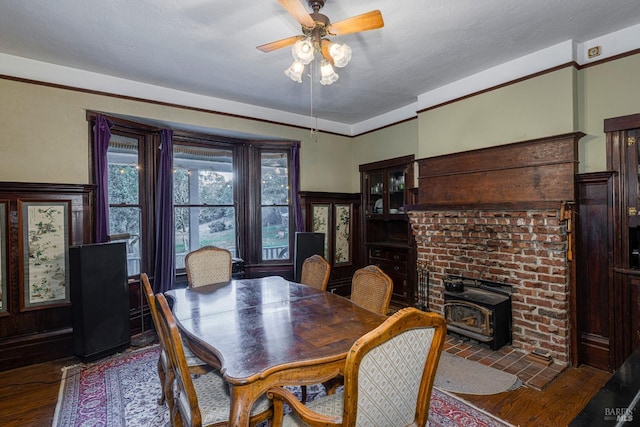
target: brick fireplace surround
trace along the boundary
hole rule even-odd
[[[442,313],[444,306],[442,278],[448,275],[464,276],[510,285],[512,290],[512,346],[527,353],[537,349],[549,351],[555,363],[570,365],[573,361],[574,341],[572,337],[575,327],[572,312],[575,308],[575,262],[572,258],[575,247],[573,236],[574,205],[576,200],[575,177],[578,171],[578,141],[585,135],[579,131],[566,134],[432,157],[417,160],[418,172],[418,187],[413,194],[413,204],[405,206],[416,243],[417,260],[419,264],[428,264],[430,272],[428,300],[430,310]]]
[[[556,362],[568,365],[570,352],[569,331],[569,268],[567,258],[568,243],[566,221],[560,222],[560,209],[495,210],[425,210],[408,212],[416,244],[419,263],[427,263],[430,271],[429,310],[443,313],[443,277],[450,274],[465,276],[508,284],[512,286],[512,346],[528,352],[537,348],[548,350]]]

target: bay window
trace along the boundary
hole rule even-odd
[[[184,258],[187,253],[206,245],[218,246],[229,250],[234,257],[242,258],[247,266],[262,266],[263,271],[271,266],[292,264],[292,240],[296,226],[292,190],[293,142],[275,141],[253,141],[182,131],[173,131],[173,224],[156,224],[155,198],[159,152],[159,129],[115,118],[108,118],[112,123],[107,159],[108,163],[109,235],[128,234],[128,265],[130,277],[138,276],[141,272],[153,273],[155,250],[155,231],[157,226],[172,227],[175,237],[174,250],[176,273],[184,273]]]

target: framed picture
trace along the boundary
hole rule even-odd
[[[325,233],[324,246],[324,258],[328,261],[330,260],[329,255],[329,239],[330,219],[331,221],[330,212],[330,204],[313,204],[312,215],[312,222],[313,226],[311,232]]]
[[[0,313],[7,312],[7,261],[6,263],[7,255],[7,233],[6,210],[6,203],[0,201]]]
[[[352,221],[351,220],[351,204],[335,204],[335,237],[334,260],[334,265],[347,265],[351,263],[351,246],[350,241]]]
[[[69,256],[68,251],[69,245],[70,225],[69,221],[70,201],[57,201],[18,201],[20,246],[21,261],[21,305],[22,309],[34,309],[66,304],[70,304],[69,275]]]

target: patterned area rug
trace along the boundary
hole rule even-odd
[[[80,364],[64,368],[53,424],[54,427],[118,427],[122,426],[149,427],[162,427],[169,426],[168,412],[165,406],[158,406],[157,401],[161,391],[157,375],[157,362],[160,351],[156,345],[142,349],[125,352],[91,364]],[[501,427],[510,425],[446,392],[433,388],[428,426],[435,427]],[[324,391],[321,385],[308,387],[309,400],[324,395]],[[293,392],[299,392],[298,387],[292,387]]]

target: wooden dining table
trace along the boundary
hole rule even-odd
[[[273,276],[254,279],[242,279],[194,288],[174,289],[165,293],[171,300],[173,313],[185,341],[193,353],[212,366],[219,368],[230,388],[231,407],[230,412],[230,426],[248,426],[251,408],[255,401],[272,386],[314,384],[323,382],[343,373],[346,356],[353,343],[360,337],[380,325],[387,317],[365,310],[344,297]]]

